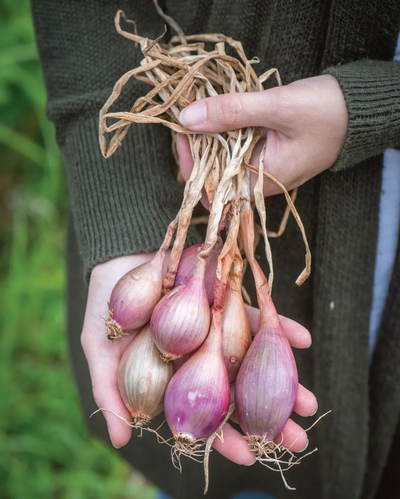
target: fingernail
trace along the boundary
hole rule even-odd
[[[199,102],[195,102],[190,105],[181,111],[179,118],[181,124],[187,127],[197,126],[202,124],[206,121],[207,115],[207,108],[205,103]]]
[[[304,448],[299,451],[296,451],[299,453],[304,452],[307,448],[309,444],[309,440],[307,438],[307,441],[304,447]]]
[[[111,443],[115,449],[120,449],[120,447],[116,446],[113,442],[113,441],[110,430],[109,424],[107,420],[107,419],[106,417],[107,427]]]
[[[112,438],[111,439],[111,434],[110,436],[110,440],[112,444],[115,449],[120,449],[120,447],[115,445]]]
[[[111,436],[111,433],[110,435],[110,439],[111,443],[115,449],[119,449],[121,448],[115,445]]]
[[[315,415],[317,413],[318,409],[318,402],[316,402],[317,405],[315,410],[310,416],[310,417]]]
[[[256,459],[254,459],[254,461],[252,463],[248,464],[243,464],[246,466],[251,466],[255,464],[256,463]]]
[[[312,340],[311,338],[309,345],[305,348],[310,348],[312,344]]]

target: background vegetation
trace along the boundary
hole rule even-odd
[[[53,127],[45,117],[44,110],[46,97],[35,45],[29,2],[25,0],[0,0],[0,299],[0,499],[46,499],[50,498],[73,499],[124,499],[151,499],[155,497],[155,490],[145,483],[111,450],[90,436],[82,421],[68,362],[64,326],[65,317],[64,304],[64,235],[66,196],[66,184],[60,156],[55,141]]]

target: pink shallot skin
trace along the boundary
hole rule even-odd
[[[240,276],[240,283],[229,281],[227,285],[225,299],[225,305],[222,317],[222,349],[228,373],[229,379],[232,384],[235,380],[239,369],[252,341],[251,332],[241,291],[241,276]]]
[[[197,256],[204,246],[204,242],[196,245],[191,246],[183,251],[175,278],[174,287],[176,287],[186,282],[193,274],[196,268],[198,261]],[[204,281],[210,307],[212,306],[214,299],[214,292],[216,280],[216,272],[218,261],[218,256],[221,251],[223,243],[221,238],[219,236],[217,241],[210,253],[205,259],[206,263],[206,267]]]
[[[227,371],[221,351],[221,346],[213,340],[214,332],[210,330],[210,334],[207,340],[174,375],[167,388],[164,401],[164,409],[167,422],[174,435],[179,434],[190,435],[196,440],[206,438],[216,431],[223,421],[229,409],[230,395],[230,386]]]
[[[193,275],[183,284],[173,289],[161,299],[155,308],[151,318],[151,325],[153,340],[162,354],[167,358],[175,359],[192,352],[199,348],[206,338],[210,327],[210,309],[204,283],[205,261],[201,260]]]
[[[293,353],[274,308],[274,314],[270,313],[267,321],[262,320],[255,337],[243,361],[236,379],[235,396],[235,404],[237,416],[241,428],[247,436],[266,436],[270,441],[279,435],[292,412],[296,400],[298,387],[298,373]]]
[[[141,417],[150,420],[162,412],[163,408],[163,400],[167,386],[174,373],[174,368],[172,363],[165,363],[160,359],[159,352],[153,341],[151,336],[150,325],[146,324],[134,338],[125,350],[120,361],[118,371],[118,384],[121,397],[125,405],[133,418]]]
[[[109,309],[112,313],[112,318],[120,327],[125,332],[130,332],[143,326],[148,322],[155,307],[161,298],[163,271],[163,264],[165,255],[165,251],[159,251],[151,260],[131,270],[121,277],[114,287],[112,291],[109,303]]]

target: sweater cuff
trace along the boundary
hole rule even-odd
[[[324,74],[330,74],[336,77],[343,92],[347,106],[349,119],[345,141],[338,159],[331,169],[333,171],[338,171],[361,162],[369,158],[380,154],[387,148],[397,148],[400,144],[400,63],[391,61],[376,61],[364,59],[359,61],[325,69]]]
[[[146,124],[133,124],[121,147],[107,160],[101,155],[98,138],[98,118],[76,124],[66,137],[62,145],[62,149],[67,171],[69,185],[71,206],[78,243],[84,266],[85,278],[89,280],[91,270],[95,265],[120,256],[144,253],[158,249],[162,242],[168,225],[178,213],[182,199],[182,191],[172,172],[173,160],[170,131],[158,125]],[[194,229],[188,236],[188,241],[191,245],[199,241]]]

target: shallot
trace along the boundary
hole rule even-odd
[[[204,243],[202,243],[191,246],[183,251],[180,260],[174,283],[174,288],[186,282],[193,274],[196,268],[198,261],[197,254],[203,249]],[[222,239],[219,237],[217,242],[210,253],[205,259],[206,263],[205,277],[204,282],[210,306],[213,304],[214,298],[214,292],[216,280],[216,272],[218,260],[218,256],[222,247]]]
[[[192,276],[183,284],[173,289],[161,299],[155,308],[151,318],[151,328],[154,341],[161,353],[164,361],[174,360],[194,351],[203,343],[208,334],[210,323],[210,309],[204,283],[205,263],[204,259],[198,258],[198,263]]]
[[[230,390],[228,375],[222,354],[221,335],[220,327],[213,321],[208,338],[197,352],[193,354],[187,362],[179,369],[170,382],[167,389],[164,401],[166,420],[173,433],[178,448],[182,451],[190,452],[190,448],[198,441],[205,439],[217,430],[224,419],[229,408]]]
[[[133,419],[134,426],[140,427],[149,424],[152,419],[162,412],[165,392],[168,384],[173,375],[174,371],[172,363],[165,363],[160,359],[159,352],[152,339],[149,324],[147,324],[135,337],[124,352],[119,365],[118,382],[120,393],[123,400]]]
[[[109,307],[108,318],[106,322],[107,334],[107,338],[112,341],[120,339],[128,333],[143,326],[148,322],[155,307],[161,298],[162,288],[163,266],[165,255],[165,250],[160,249],[152,259],[145,263],[127,272],[117,283],[113,289],[109,302]]]
[[[230,382],[235,381],[237,373],[242,363],[244,357],[251,343],[251,334],[241,290],[242,274],[242,263],[240,254],[236,256],[235,263],[228,280],[226,289],[225,300],[225,305],[222,317],[222,348]]]
[[[296,364],[290,344],[283,330],[269,293],[263,305],[268,307],[268,313],[262,313],[260,325],[253,341],[243,361],[236,379],[235,392],[235,402],[237,415],[240,426],[249,439],[257,440],[265,438],[270,441],[277,437],[290,416],[297,396],[298,378]]]

